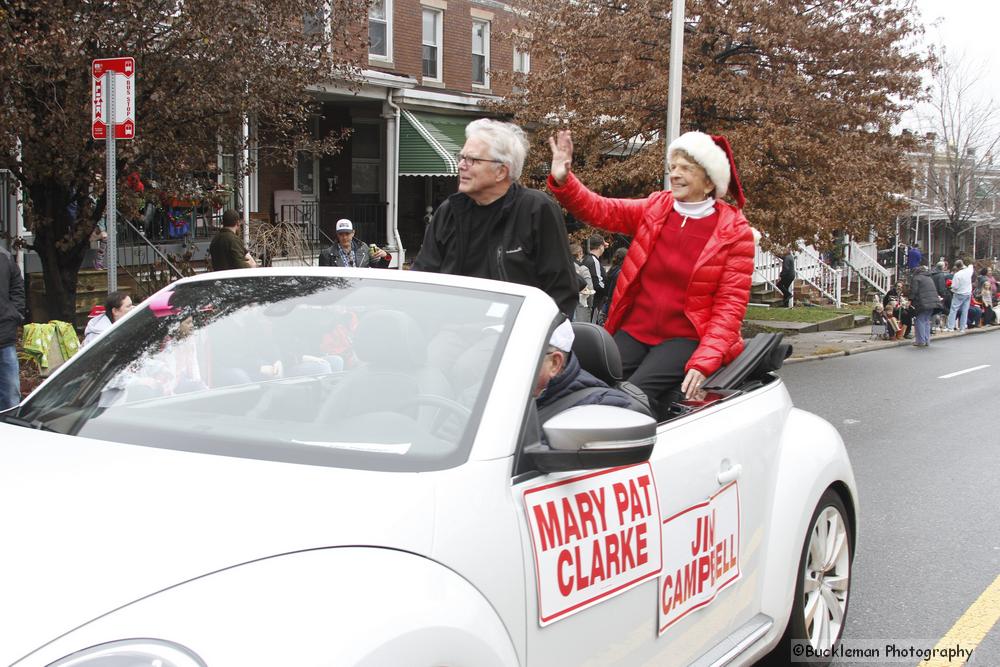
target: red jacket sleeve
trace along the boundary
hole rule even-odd
[[[560,204],[576,218],[589,224],[608,231],[634,236],[644,215],[648,199],[616,199],[603,197],[589,190],[570,172],[564,185],[560,187],[550,174],[547,183],[548,187]]]
[[[722,264],[710,315],[702,331],[699,344],[685,366],[685,371],[695,368],[708,377],[721,367],[724,362],[732,361],[729,357],[730,350],[742,342],[741,328],[749,299],[752,278],[755,247],[752,230],[747,226],[737,239],[733,241]]]

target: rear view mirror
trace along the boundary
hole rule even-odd
[[[656,422],[653,418],[634,411],[616,407],[597,405],[587,405],[571,408],[549,419],[542,427],[549,446],[540,443],[525,449],[535,468],[543,472],[552,472],[603,468],[634,464],[648,460],[656,441]]]

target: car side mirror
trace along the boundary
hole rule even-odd
[[[635,464],[648,460],[656,441],[656,420],[646,415],[623,408],[599,405],[586,405],[568,409],[546,421],[542,426],[548,445],[540,443],[525,448],[525,453],[538,471],[555,472],[604,468]]]

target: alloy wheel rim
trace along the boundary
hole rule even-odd
[[[819,515],[811,530],[803,578],[804,612],[806,633],[813,648],[820,650],[832,649],[841,634],[846,613],[850,578],[850,559],[847,528],[841,513],[835,507],[826,507]]]

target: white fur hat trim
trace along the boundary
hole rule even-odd
[[[681,135],[668,146],[668,160],[672,157],[675,150],[679,149],[690,155],[705,170],[708,177],[715,187],[715,199],[721,199],[728,191],[730,180],[730,164],[729,159],[724,150],[707,134],[696,131],[690,131]]]

